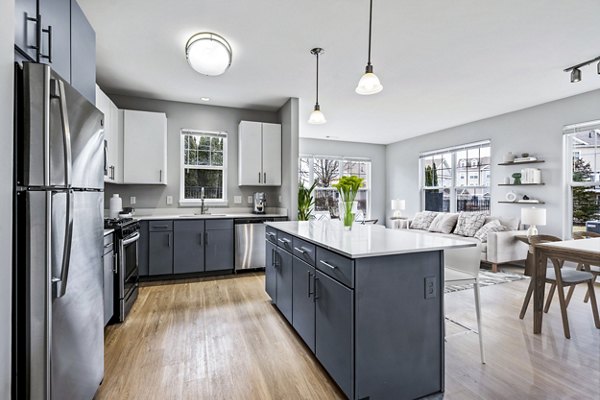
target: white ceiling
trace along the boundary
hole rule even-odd
[[[373,65],[384,86],[383,92],[372,96],[359,96],[353,91],[366,65],[368,16],[368,0],[176,0],[78,0],[97,33],[97,67],[99,84],[110,93],[204,104],[200,97],[210,97],[212,105],[271,110],[276,110],[290,97],[300,97],[300,136],[322,138],[330,136],[343,140],[384,144],[589,91],[600,87],[600,75],[596,75],[596,64],[583,68],[583,81],[572,85],[564,68],[600,55],[600,1],[596,0],[452,0],[374,0]],[[201,31],[213,31],[226,37],[234,51],[233,64],[227,73],[219,77],[205,77],[194,72],[185,61],[184,44],[191,35]],[[313,126],[306,123],[314,102],[315,59],[308,51],[317,45],[327,51],[321,58],[320,104],[328,121],[326,125]]]

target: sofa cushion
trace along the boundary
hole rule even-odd
[[[499,220],[494,219],[489,222],[483,225],[474,235],[474,237],[479,239],[483,243],[487,242],[488,234],[490,232],[496,232],[508,230],[505,226],[501,224]]]
[[[434,219],[428,229],[431,232],[451,233],[455,226],[458,218],[459,213],[438,213]]]
[[[423,211],[415,214],[415,216],[410,225],[410,229],[416,229],[427,230],[438,213],[431,211]]]
[[[471,237],[484,225],[486,214],[479,212],[460,212],[454,233],[455,234],[463,236]]]
[[[487,216],[485,220],[485,225],[493,220],[497,220],[501,223],[500,224],[507,228],[506,230],[512,231],[513,230],[519,230],[520,220],[518,217],[503,217],[491,216]]]

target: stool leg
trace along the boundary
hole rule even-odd
[[[598,311],[594,289],[594,285],[592,280],[588,280],[588,291],[593,314],[596,328],[600,329],[600,319]]]
[[[481,318],[480,299],[479,284],[477,279],[474,286],[475,303],[478,329],[479,342],[480,346],[480,351],[481,363],[485,365],[485,359],[483,343]]]

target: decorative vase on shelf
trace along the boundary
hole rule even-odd
[[[342,219],[345,230],[351,230],[354,220],[356,207],[354,203],[357,194],[365,179],[354,176],[346,176],[340,178],[337,184],[331,185],[337,189],[340,195],[340,218]]]
[[[522,174],[520,173],[515,173],[511,175],[514,179],[514,184],[516,185],[520,185],[522,183],[521,180]]]

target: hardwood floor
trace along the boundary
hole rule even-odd
[[[344,399],[343,394],[331,381],[281,315],[272,307],[264,290],[264,274],[248,273],[241,275],[142,287],[139,297],[125,324],[109,326],[106,333],[105,378],[96,399]],[[517,317],[529,281],[524,280],[481,288],[484,335],[487,365],[480,364],[477,336],[472,334],[449,337],[446,347],[446,399],[600,399],[600,330],[595,329],[589,304],[583,303],[584,289],[577,288],[568,309],[573,339],[564,339],[558,302],[554,302],[545,318],[542,335],[532,334],[533,319],[530,309],[522,322]],[[472,291],[466,290],[446,295],[446,312],[451,318],[476,327]],[[459,328],[448,322],[448,333],[454,333]]]

